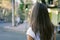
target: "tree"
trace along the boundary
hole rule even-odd
[[[23,22],[25,18],[24,11],[24,2],[21,0],[20,0],[22,4],[19,5],[19,10],[18,11],[20,15],[21,22],[23,23]]]

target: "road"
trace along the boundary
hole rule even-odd
[[[0,23],[0,40],[27,40],[26,37],[26,33],[17,32],[13,31],[5,31],[7,30],[2,27],[7,26],[11,26],[11,23]],[[56,36],[56,40],[60,40],[60,34],[57,33]]]
[[[17,32],[13,31],[9,31],[5,29],[4,30],[4,26],[11,26],[11,23],[0,23],[0,40],[27,40],[26,37],[26,33]]]
[[[26,34],[24,33],[19,32],[7,31],[4,29],[0,27],[0,40],[26,40]]]

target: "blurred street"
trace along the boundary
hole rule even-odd
[[[8,28],[9,29],[6,29],[4,28],[9,26],[11,29],[11,23],[0,23],[0,40],[26,40],[26,33],[24,32],[20,32],[19,30],[19,32],[15,30],[16,31],[12,31],[12,30]],[[17,28],[17,27],[16,26],[16,28]],[[13,30],[14,30],[14,29],[13,28]],[[10,31],[9,32],[9,30],[10,30]]]
[[[24,27],[20,27],[20,25],[17,27],[13,29],[13,27],[10,27],[11,26],[11,23],[0,23],[0,40],[28,40],[26,39],[26,33],[22,31],[24,29],[25,30]],[[58,34],[58,33],[56,34],[56,40],[60,40],[60,34]],[[8,28],[8,25],[10,28]],[[21,31],[18,31],[18,30],[21,30]],[[10,29],[12,28],[13,30]],[[6,29],[5,27],[7,27]],[[18,30],[16,28],[18,28]],[[13,30],[15,30],[13,31]],[[24,25],[24,24],[23,24]],[[10,30],[10,31],[9,30]]]

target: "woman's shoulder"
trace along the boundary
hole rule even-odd
[[[34,38],[35,38],[35,34],[32,29],[33,28],[29,27],[26,34]]]

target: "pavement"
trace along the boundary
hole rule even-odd
[[[26,36],[27,38],[26,33],[26,29],[24,28],[28,27],[26,25],[28,24],[24,23],[14,27],[10,26],[13,24],[11,23],[0,23],[0,40],[27,40]]]
[[[1,27],[0,28],[0,40],[27,40],[26,35],[26,33],[19,32],[13,31],[9,31]]]
[[[10,31],[14,31],[18,32],[16,31],[22,32],[26,32],[26,30],[27,30],[29,26],[28,23],[19,24],[19,25],[13,27],[12,24],[13,23],[0,23],[0,27],[2,27],[6,30]]]

